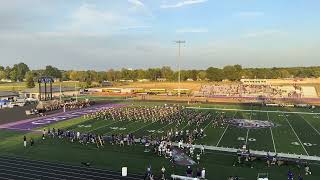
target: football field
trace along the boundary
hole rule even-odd
[[[208,146],[212,146],[232,148],[237,148],[246,143],[250,149],[267,152],[285,153],[312,156],[320,156],[319,143],[320,145],[320,119],[319,114],[303,109],[303,111],[295,111],[298,109],[285,109],[274,111],[274,108],[260,107],[259,109],[248,106],[248,107],[236,109],[211,108],[199,108],[193,109],[200,113],[211,114],[210,118],[201,124],[200,128],[204,129],[205,137],[198,139],[195,144],[203,144]],[[168,131],[172,129],[180,131],[185,130],[193,131],[196,127],[185,122],[180,124],[172,123],[149,122],[135,121],[121,121],[106,119],[86,119],[68,128],[69,130],[73,130],[85,133],[92,133],[107,136],[114,134],[127,134],[132,133],[137,137],[147,136],[160,137],[164,135]],[[212,125],[215,116],[218,116],[225,113],[226,118],[241,120],[248,122],[269,122],[274,125],[271,127],[244,127],[237,125],[227,123],[221,126],[215,127]],[[55,126],[52,124],[51,128]]]

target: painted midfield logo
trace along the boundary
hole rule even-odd
[[[231,125],[236,126],[242,128],[244,128],[259,129],[266,128],[275,127],[275,124],[269,121],[254,120],[244,119],[231,119],[227,122]]]

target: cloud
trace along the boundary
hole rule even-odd
[[[208,31],[208,29],[204,28],[187,28],[183,29],[180,29],[176,30],[176,33],[207,33]]]
[[[135,15],[126,11],[112,8],[108,9],[101,9],[97,7],[97,6],[93,4],[84,3],[73,11],[64,23],[57,28],[57,32],[67,32],[91,34],[112,34],[116,32],[124,27],[134,27],[136,28],[141,27],[145,24],[140,20],[142,19],[137,19]],[[134,1],[138,6],[140,1]]]
[[[159,7],[165,9],[172,8],[178,8],[189,5],[198,4],[203,3],[209,1],[207,0],[183,0],[185,1],[181,1],[175,4],[164,4]]]
[[[267,36],[278,34],[282,33],[282,31],[273,29],[269,29],[271,30],[266,30],[254,32],[251,32],[244,35],[243,37],[248,38],[262,37]]]
[[[90,32],[94,31],[94,32],[102,30],[107,30],[107,27],[119,23],[117,22],[122,21],[122,17],[118,14],[108,11],[102,11],[97,9],[95,5],[89,4],[84,3],[77,9],[71,14],[70,20],[63,28],[62,26],[62,30],[71,31],[77,31],[75,32],[82,31]]]
[[[120,30],[126,30],[141,29],[149,29],[153,26],[143,25],[138,25],[136,26],[131,26],[121,27]]]
[[[135,6],[140,7],[144,7],[145,6],[144,3],[140,2],[142,1],[136,0],[129,0],[127,1]]]
[[[239,12],[234,14],[235,16],[240,17],[248,18],[259,17],[264,15],[264,12],[256,11],[242,11],[244,12]]]

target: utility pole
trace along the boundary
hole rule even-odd
[[[60,81],[60,104],[62,101],[62,86]]]
[[[75,82],[75,92],[76,98],[76,102],[78,102],[78,95],[77,88],[77,84]]]
[[[180,70],[181,71],[180,67],[181,51],[181,44],[187,43],[186,42],[182,40],[179,40],[174,42],[178,44],[178,59],[177,57],[178,61],[178,94],[179,98],[181,94],[181,74]]]

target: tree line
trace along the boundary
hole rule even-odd
[[[71,80],[76,81],[85,82],[86,86],[91,86],[92,82],[102,83],[104,81],[135,80],[142,79],[147,79],[151,81],[155,81],[159,78],[164,78],[168,81],[177,81],[178,77],[178,71],[173,70],[170,66],[164,66],[160,68],[136,69],[129,69],[123,68],[119,70],[110,69],[105,71],[99,71],[89,70],[85,71],[67,70],[61,70],[55,67],[48,65],[44,69],[32,70],[24,63],[13,64],[12,68],[8,66],[6,67],[0,66],[0,79],[8,79],[14,82],[19,82],[26,81],[27,87],[34,87],[34,81],[39,77],[44,76],[48,76],[65,81]],[[253,79],[254,78],[268,79],[287,78],[303,78],[320,77],[320,66],[303,67],[259,68],[244,68],[240,65],[228,65],[222,68],[210,67],[205,70],[181,70],[181,80],[185,81],[189,79],[195,80],[217,81],[221,81],[225,79],[232,81],[237,81],[243,78]]]

